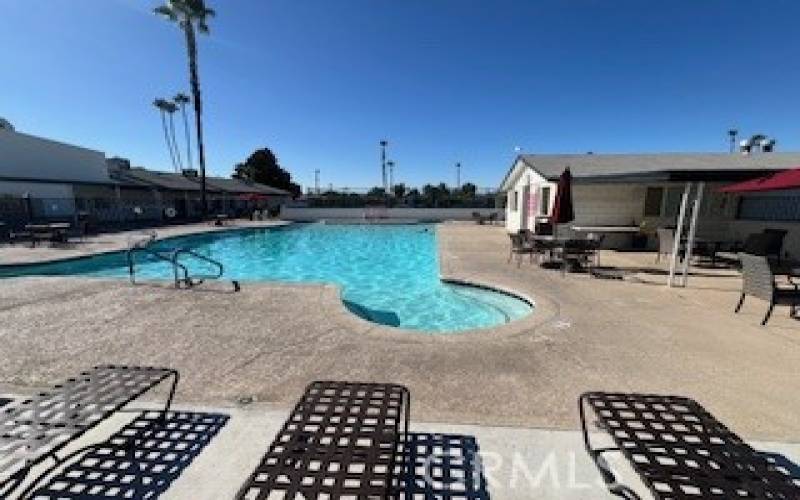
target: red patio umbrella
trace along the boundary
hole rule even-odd
[[[720,192],[737,193],[766,191],[790,189],[800,189],[800,167],[794,169],[775,173],[762,177],[726,186],[719,189]]]
[[[557,190],[551,220],[554,225],[568,223],[574,220],[574,212],[571,191],[571,187],[572,175],[568,166],[561,175],[557,185]]]

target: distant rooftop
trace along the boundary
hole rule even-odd
[[[518,156],[501,184],[501,189],[506,190],[521,173],[523,167],[527,166],[547,179],[553,181],[557,180],[566,167],[570,168],[573,177],[577,180],[600,182],[620,182],[642,180],[679,181],[691,180],[722,181],[739,180],[800,166],[800,153],[792,152],[771,152],[745,155],[738,153],[665,153],[643,154],[526,154]]]
[[[163,189],[177,191],[200,191],[201,187],[200,178],[174,173],[148,170],[141,167],[122,168],[113,166],[108,168],[112,179],[124,183],[130,183],[134,185],[144,185],[157,187]],[[286,191],[262,184],[247,182],[239,179],[215,177],[206,177],[206,187],[208,192],[224,192],[240,194],[258,194],[284,196],[291,194]]]

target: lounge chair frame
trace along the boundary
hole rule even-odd
[[[162,411],[162,417],[169,411],[179,379],[179,372],[167,368],[103,365],[84,372],[34,396],[0,408],[0,498],[4,498],[22,484],[32,468],[50,458],[54,459],[57,465],[75,456],[75,452],[62,458],[58,454],[64,447],[76,440],[137,398],[168,379],[172,379],[168,398]]]
[[[656,500],[686,500],[704,498],[765,498],[785,500],[800,498],[800,487],[793,477],[774,465],[716,419],[697,402],[685,397],[627,393],[588,392],[581,395],[578,404],[585,448],[598,469],[610,492],[620,497],[631,500],[641,500],[640,496],[629,487],[619,482],[603,456],[609,452],[621,452],[647,487]],[[586,407],[593,409],[598,427],[608,432],[615,443],[615,447],[595,448],[590,439],[586,419]]]
[[[317,381],[310,384],[255,470],[241,488],[236,498],[240,500],[263,500],[283,492],[279,498],[327,498],[331,500],[342,498],[356,498],[366,500],[397,498],[400,482],[397,475],[408,440],[410,397],[408,389],[400,385],[328,381]]]

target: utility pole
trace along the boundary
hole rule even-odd
[[[456,188],[459,189],[461,188],[461,163],[457,161],[456,166]]]
[[[730,153],[736,153],[738,129],[732,128],[728,130],[728,134],[730,139]]]
[[[388,140],[380,140],[381,152],[381,164],[382,182],[382,186],[385,193],[387,190],[387,183],[386,160],[386,149],[388,144]]]
[[[320,193],[320,171],[319,169],[315,169],[315,190],[317,195],[321,194]]]
[[[390,193],[393,189],[394,183],[394,178],[393,174],[395,163],[393,160],[388,160],[387,164],[389,168],[389,179],[388,190]]]

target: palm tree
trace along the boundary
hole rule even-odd
[[[201,177],[201,198],[202,214],[205,219],[207,215],[206,190],[205,158],[202,128],[202,105],[199,82],[197,62],[197,52],[196,31],[202,34],[207,34],[209,30],[207,23],[207,19],[215,15],[214,11],[206,7],[204,0],[166,0],[165,4],[154,9],[155,13],[164,17],[171,22],[176,22],[185,35],[189,67],[190,85],[192,93],[195,113],[195,119],[199,162]]]
[[[153,101],[153,104],[160,112],[162,124],[165,140],[173,167],[176,171],[178,167],[175,156],[173,142],[170,136],[169,129],[167,125],[167,121],[166,116],[171,103],[164,99],[158,98]]]
[[[186,104],[191,102],[189,97],[183,93],[177,93],[173,99],[173,100],[180,108],[183,119],[186,143],[187,165],[190,170],[192,167],[191,140],[187,115],[186,110]]]
[[[174,121],[174,113],[178,111],[178,106],[173,102],[165,99],[165,110],[169,118],[170,137],[172,142],[172,146],[177,162],[177,172],[181,172],[183,169],[182,157],[176,139]]]

